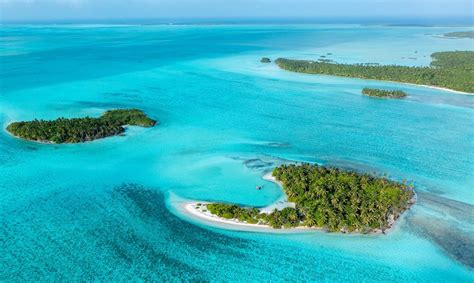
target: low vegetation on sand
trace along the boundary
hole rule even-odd
[[[474,93],[474,55],[474,51],[454,51],[450,52],[436,52],[431,55],[433,61],[429,67],[390,65],[358,64],[343,64],[305,60],[298,60],[279,58],[274,62],[281,68],[290,71],[303,73],[331,75],[338,76],[356,78],[391,81],[441,87],[464,92]]]
[[[362,91],[363,94],[371,97],[382,98],[402,98],[407,96],[408,95],[404,92],[400,90],[388,90],[369,88],[364,88]]]
[[[474,39],[474,31],[465,31],[461,32],[452,32],[444,34],[445,37],[454,38],[467,38]]]
[[[274,228],[286,228],[302,226],[323,228],[331,232],[356,232],[367,233],[377,231],[383,231],[391,227],[395,220],[414,203],[414,192],[412,187],[404,183],[396,182],[383,177],[377,177],[367,174],[362,174],[354,172],[308,164],[299,165],[283,165],[274,169],[273,176],[283,184],[283,188],[290,202],[295,203],[295,208],[289,207],[269,213],[261,213],[257,208],[245,208],[230,204],[214,203],[206,205],[209,212],[223,218],[230,219],[236,219],[249,223],[256,223],[269,225]]]
[[[22,122],[14,122],[7,126],[7,130],[14,135],[21,138],[34,141],[49,143],[76,143],[83,142],[120,134],[125,131],[124,125],[132,125],[144,127],[151,127],[155,125],[156,121],[147,117],[141,110],[135,109],[120,109],[107,111],[100,118],[83,117],[85,118],[59,118],[55,120],[37,120]]]

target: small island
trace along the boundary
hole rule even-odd
[[[474,93],[474,83],[472,79],[474,71],[474,51],[451,51],[447,52],[436,52],[431,55],[433,60],[429,67],[390,65],[360,64],[342,64],[323,61],[301,60],[279,58],[274,62],[282,69],[294,72],[313,74],[329,75],[354,78],[368,79],[399,82],[434,87],[468,93]]]
[[[7,126],[6,130],[15,136],[23,139],[45,143],[79,143],[121,134],[125,131],[124,126],[129,125],[145,127],[152,127],[158,122],[147,117],[141,110],[135,109],[118,109],[106,111],[102,116],[95,118],[88,117],[80,118],[59,118],[55,120],[37,120],[22,122],[14,122]]]
[[[463,38],[474,39],[474,31],[464,31],[460,32],[452,32],[444,34],[444,37],[453,38]]]
[[[323,229],[332,232],[385,233],[395,222],[415,201],[415,194],[412,186],[380,177],[332,168],[309,164],[293,165],[283,165],[274,169],[272,174],[282,186],[292,206],[266,213],[257,208],[245,208],[233,204],[217,203],[198,203],[195,209],[205,213],[209,213],[225,220],[231,220],[251,226],[265,225],[276,229],[301,227]]]
[[[266,57],[264,57],[259,61],[262,63],[271,63],[271,59]]]
[[[363,94],[367,96],[379,98],[403,98],[407,96],[407,95],[404,91],[398,90],[388,90],[369,88],[364,88],[362,91]]]

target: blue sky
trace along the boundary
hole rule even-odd
[[[385,18],[405,18],[409,19],[424,18],[457,18],[472,19],[473,0],[0,0],[0,20],[5,21],[22,21],[82,19],[95,20],[117,19],[170,18],[218,19],[241,18],[309,18],[315,19],[346,18],[376,18],[381,20]]]

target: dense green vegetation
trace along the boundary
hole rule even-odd
[[[265,213],[261,213],[258,218],[264,223],[272,227],[277,229],[282,228],[292,228],[304,225],[302,222],[304,218],[297,209],[291,207],[287,207],[281,210],[275,210],[272,212],[267,214]]]
[[[275,61],[280,68],[291,71],[296,72],[315,74],[320,74],[367,79],[383,80],[442,87],[465,92],[474,93],[474,87],[474,51],[453,51],[451,52],[438,52],[431,55],[433,59],[430,67],[414,67],[394,65],[354,64],[341,64],[303,60],[295,60],[280,58]]]
[[[262,63],[271,63],[271,62],[270,58],[264,57],[259,61]]]
[[[105,112],[100,118],[93,118],[89,117],[68,119],[66,118],[60,118],[51,121],[43,120],[36,120],[25,122],[15,122],[7,126],[7,130],[14,135],[24,139],[43,142],[60,143],[75,143],[89,141],[110,136],[117,135],[124,132],[124,125],[133,125],[145,127],[150,127],[155,125],[156,121],[149,118],[141,111],[137,109],[121,109],[117,110],[112,110]]]
[[[295,208],[288,207],[280,211],[276,210],[269,214],[261,213],[256,208],[243,208],[235,205],[218,203],[206,205],[210,212],[218,216],[229,219],[233,218],[250,223],[258,223],[270,225],[275,228],[304,226],[325,228],[329,231],[356,231],[366,233],[377,229],[384,230],[390,227],[393,221],[399,217],[413,202],[414,193],[411,186],[379,177],[354,172],[308,164],[300,165],[283,165],[274,169],[273,176],[283,184],[283,188],[290,202],[295,203]]]
[[[256,208],[243,208],[236,205],[220,203],[211,203],[206,205],[209,212],[225,219],[235,219],[252,224],[263,223],[271,226],[274,228],[280,228],[282,227],[287,228],[300,226],[301,218],[297,213],[297,209],[289,207],[285,208],[280,211],[276,210],[270,214],[260,213],[260,210]]]
[[[143,111],[136,109],[118,109],[116,110],[110,110],[105,112],[99,119],[112,122],[116,124],[123,125],[131,125],[145,127],[151,127],[155,125],[156,121],[147,117]]]
[[[225,204],[221,203],[210,203],[212,204],[207,204],[207,208],[211,213],[219,216],[226,219],[238,219],[238,220],[253,224],[259,222],[256,220],[258,213],[259,215],[259,210],[255,208],[243,208],[236,205]]]
[[[362,91],[363,94],[368,96],[380,98],[402,98],[407,96],[408,95],[404,92],[400,90],[388,90],[369,88],[364,88]]]
[[[456,38],[467,38],[474,39],[474,31],[465,31],[461,32],[452,32],[444,34],[445,37]]]

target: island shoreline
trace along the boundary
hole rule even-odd
[[[136,127],[140,127],[139,126],[131,125],[125,125],[121,127],[125,128],[124,129],[124,132],[120,133],[121,134],[107,136],[87,141],[81,142],[76,142],[78,143],[72,142],[56,143],[51,141],[43,140],[32,140],[23,138],[15,135],[6,129],[6,127],[3,128],[4,132],[9,136],[17,140],[30,143],[34,143],[42,145],[53,145],[57,146],[64,145],[71,145],[89,143],[106,139],[114,137],[126,136],[126,132],[130,126]],[[11,122],[12,123],[16,121]]]
[[[316,76],[320,76],[338,78],[354,79],[359,80],[364,80],[380,82],[387,82],[391,83],[407,85],[411,86],[427,88],[444,91],[452,93],[460,94],[470,96],[474,96],[474,93],[465,92],[451,89],[437,86],[418,84],[404,82],[400,82],[387,80],[367,79],[365,78],[351,77],[332,75],[325,74],[311,73],[299,72],[287,70],[283,68],[282,68],[277,65],[279,69],[284,71],[287,72],[300,74]]]
[[[205,206],[211,202],[192,200],[188,200],[180,203],[179,206],[179,210],[186,215],[201,223],[221,229],[230,230],[235,230],[249,232],[276,233],[292,233],[317,231],[329,233],[324,227],[313,227],[301,226],[289,228],[274,228],[266,224],[256,224],[248,223],[235,219],[226,219],[210,213]],[[367,233],[363,233],[359,231],[347,232],[338,232],[334,234],[347,235],[384,235],[392,232],[397,225],[396,225],[407,213],[410,210],[408,209],[396,219],[391,219],[388,229],[375,229]],[[275,183],[282,189],[286,199],[286,197],[281,182],[277,181],[275,177],[273,177],[271,172],[270,172],[261,177],[263,179]],[[277,208],[278,201],[275,202],[265,207],[260,208],[261,212],[268,212],[268,208]],[[411,206],[416,203],[417,196],[415,192],[411,200],[410,199]],[[287,207],[295,204],[286,201]]]
[[[101,116],[97,117],[66,118],[62,117],[52,120],[38,120],[10,122],[4,129],[9,135],[25,141],[48,145],[53,144],[71,144],[91,142],[97,140],[115,136],[123,136],[129,127],[136,126],[147,128],[156,126],[159,122],[148,117],[143,111],[136,109],[116,109],[105,111]]]

